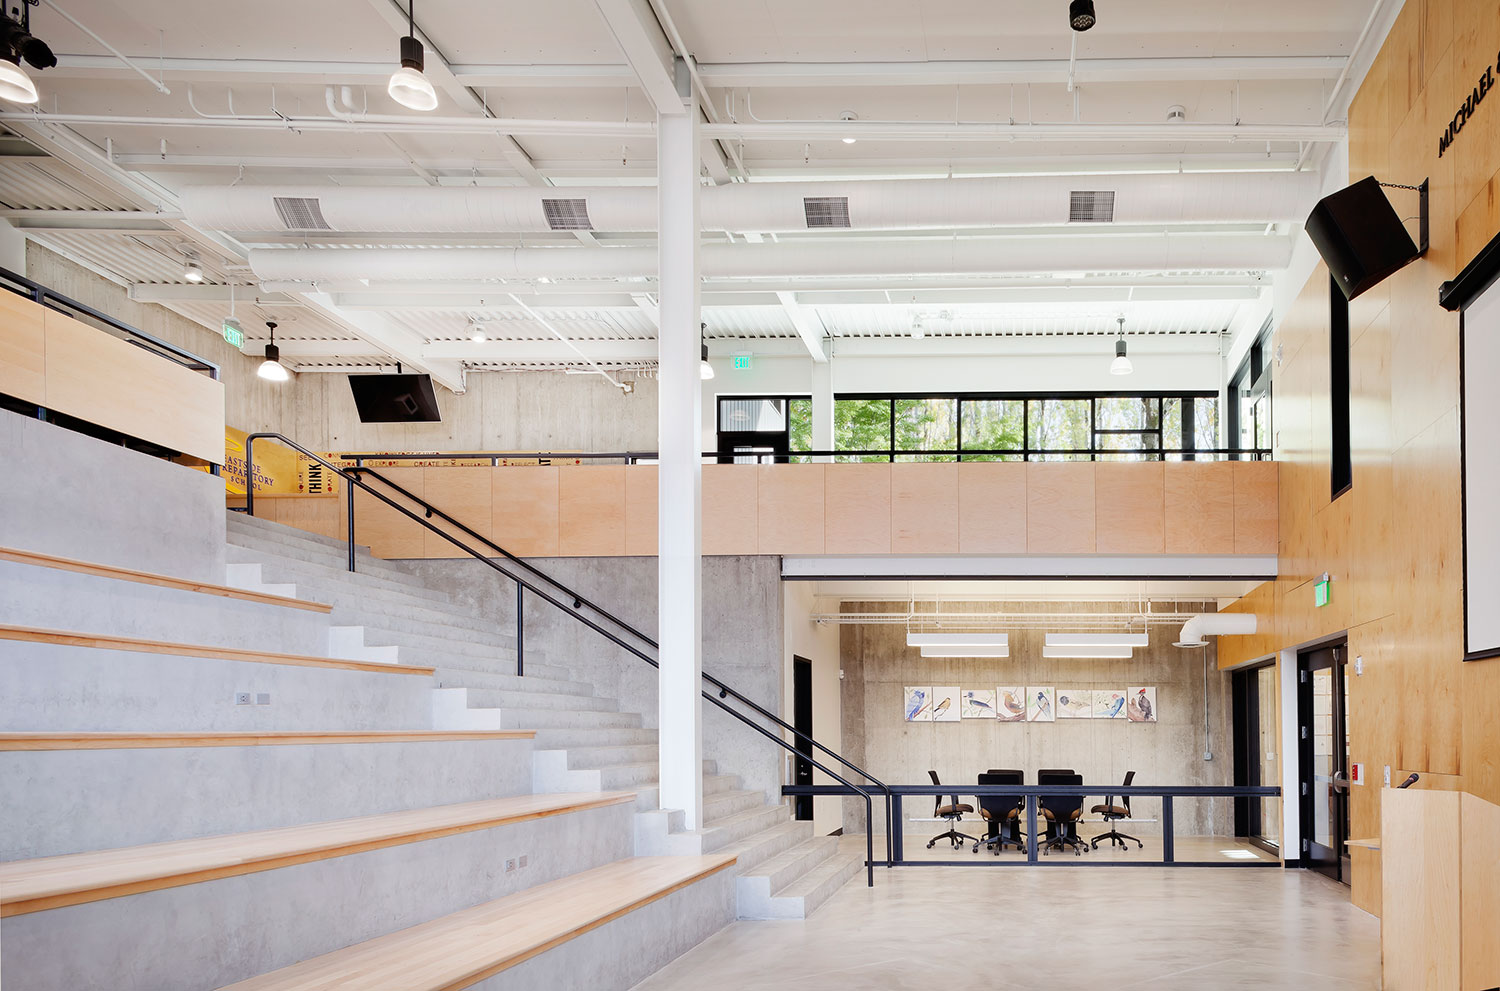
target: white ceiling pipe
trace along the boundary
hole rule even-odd
[[[1206,645],[1205,635],[1245,635],[1254,634],[1257,630],[1257,618],[1255,614],[1235,613],[1207,613],[1194,616],[1184,624],[1175,645],[1181,647],[1192,647]]]
[[[703,189],[700,206],[703,229],[761,233],[807,231],[806,198],[847,198],[851,230],[959,229],[1068,224],[1073,191],[1113,191],[1113,219],[1116,224],[1244,223],[1302,222],[1319,196],[1319,177],[1311,173],[1232,173],[1140,174],[726,184]],[[468,187],[248,186],[186,186],[181,196],[184,215],[193,223],[225,231],[285,233],[288,228],[275,207],[278,199],[313,199],[332,231],[354,233],[540,233],[552,231],[542,201],[584,200],[591,230],[646,233],[656,228],[656,195],[653,187]]]
[[[1061,270],[1146,272],[1203,269],[1240,271],[1278,269],[1286,266],[1293,242],[1287,235],[1135,235],[1090,237],[1042,236],[999,239],[832,243],[800,242],[704,245],[700,252],[703,277],[765,277],[909,276],[1049,272]],[[636,246],[608,248],[453,248],[252,249],[248,262],[257,278],[264,281],[409,280],[530,280],[540,278],[646,278],[657,273],[657,248]]]
[[[1247,124],[1196,122],[1151,124],[1078,121],[1062,123],[987,122],[767,121],[763,122],[703,124],[699,132],[704,139],[810,141],[849,137],[872,141],[1138,141],[1180,143],[1187,142],[1288,141],[1337,142],[1348,134],[1343,125],[1307,124]]]

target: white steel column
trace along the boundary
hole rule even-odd
[[[834,450],[834,404],[832,378],[832,360],[824,361],[813,361],[811,372],[811,412],[812,422],[811,441],[813,450]],[[814,461],[831,462],[832,457],[817,457]]]
[[[699,114],[684,64],[676,62],[676,81],[682,104],[676,114],[658,104],[659,325],[659,576],[658,580],[659,672],[659,798],[661,808],[683,809],[686,830],[700,829],[702,812],[701,648],[701,430],[699,238]]]

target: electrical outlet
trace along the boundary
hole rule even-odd
[[[234,698],[234,705],[252,705],[252,695],[248,692],[236,692]]]
[[[271,701],[270,693],[258,693],[256,697],[256,705],[269,705]]]
[[[508,858],[505,862],[505,872],[507,873],[514,872],[517,868],[517,861],[513,858]]]
[[[519,859],[519,867],[524,868],[528,865],[528,859],[529,859],[527,855],[522,855]]]
[[[1204,761],[1210,761],[1213,759],[1213,755],[1211,751],[1204,751],[1202,756]]]

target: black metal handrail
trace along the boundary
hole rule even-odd
[[[166,359],[193,370],[205,372],[216,381],[220,376],[219,366],[183,348],[145,332],[99,310],[66,296],[13,271],[0,267],[0,287],[23,296],[59,312],[71,311],[83,314],[124,334],[133,343]]]
[[[1049,797],[1083,797],[1106,793],[1137,798],[1160,798],[1163,849],[1161,861],[1107,861],[1109,866],[1136,865],[1163,865],[1201,867],[1250,866],[1280,866],[1280,861],[1178,861],[1175,856],[1173,799],[1180,798],[1222,797],[1280,797],[1280,786],[1199,786],[1103,785],[943,784],[890,785],[895,815],[887,821],[888,860],[883,866],[928,866],[1038,864],[1037,843],[1027,844],[1027,859],[1023,861],[991,860],[984,858],[977,861],[907,860],[904,854],[904,840],[900,829],[902,800],[906,797],[959,795],[980,798],[987,796],[1022,797],[1026,806],[1027,835],[1034,837],[1037,833],[1038,799]],[[784,785],[780,791],[787,797],[826,797],[859,794],[841,785]]]
[[[582,604],[583,598],[547,575],[484,538],[435,507],[369,469],[344,469],[277,432],[256,432],[245,437],[247,479],[254,479],[254,443],[261,439],[274,440],[325,466],[346,481],[348,570],[355,571],[354,488],[358,488],[516,583],[518,589],[517,612],[518,634],[524,631],[521,590],[527,590],[657,669],[658,661],[636,647],[525,579],[506,570],[490,558],[429,521],[433,514],[460,528]],[[716,678],[705,673],[703,677],[720,690],[717,699],[704,690],[703,697],[865,798],[868,824],[874,806],[868,792],[839,775],[721,701],[730,694],[765,717],[869,780],[886,794],[888,817],[891,809],[890,789],[871,775]],[[422,517],[367,484],[359,475],[368,473],[420,505],[426,512]],[[598,612],[627,632],[656,646],[654,641],[620,619],[591,604]],[[869,884],[873,886],[873,834],[867,829]],[[254,486],[247,485],[245,513],[254,517]],[[517,637],[517,675],[525,674],[521,638]]]
[[[436,516],[501,556],[540,579],[573,600],[574,610],[570,612],[553,598],[543,598],[579,620],[577,609],[585,606],[626,633],[654,649],[660,649],[657,640],[499,545],[372,468],[357,465],[344,471],[374,478],[423,508],[426,517]],[[719,699],[731,696],[760,715],[864,778],[885,793],[887,814],[891,809],[889,787],[869,773],[708,672],[700,671],[701,677],[719,690]],[[657,659],[605,633],[612,642],[657,668]],[[518,644],[522,638],[520,590],[523,584],[518,580],[517,620]],[[446,539],[482,560],[489,560],[465,546],[450,534],[444,533]],[[814,763],[809,756],[793,748],[793,752]],[[352,498],[348,512],[352,521]],[[597,625],[588,624],[603,634]],[[352,547],[352,523],[350,542]]]
[[[1111,449],[1089,447],[1085,448],[907,449],[838,450],[817,450],[780,452],[730,451],[705,451],[700,454],[705,459],[737,457],[769,457],[781,462],[794,458],[826,457],[848,459],[864,458],[949,457],[960,459],[982,457],[1005,457],[1023,461],[1039,458],[1088,458],[1111,461],[1138,455],[1142,461],[1159,461],[1170,455],[1189,457],[1197,455],[1234,456],[1232,460],[1270,460],[1273,449],[1226,447]],[[341,460],[352,461],[360,468],[369,460],[414,461],[490,460],[492,466],[503,460],[573,460],[586,461],[617,460],[629,463],[658,460],[658,451],[585,452],[520,451],[474,452],[428,454],[359,452],[339,455]]]

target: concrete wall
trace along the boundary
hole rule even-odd
[[[640,377],[633,394],[626,396],[597,376],[575,376],[546,372],[469,372],[465,396],[436,389],[443,421],[431,424],[361,424],[344,374],[298,374],[285,384],[266,383],[255,375],[260,361],[227,344],[217,332],[159,305],[132,301],[125,288],[33,243],[26,256],[28,277],[219,364],[226,393],[226,424],[246,431],[277,430],[317,451],[421,451],[565,449],[595,451],[656,449],[656,380]],[[261,311],[250,301],[239,301],[235,311],[250,337],[263,334],[263,319],[276,319],[284,333],[296,334],[296,308],[282,307]]]
[[[1027,784],[1035,784],[1039,767],[1073,767],[1089,785],[1119,784],[1128,770],[1135,770],[1137,785],[1232,785],[1228,678],[1216,670],[1213,644],[1207,647],[1207,689],[1204,684],[1205,651],[1172,647],[1176,626],[1153,626],[1150,643],[1131,660],[1041,659],[1044,630],[1010,631],[1010,659],[924,659],[905,643],[906,627],[900,624],[843,625],[840,648],[844,670],[844,741],[846,754],[889,783],[928,783],[928,769],[936,770],[944,783],[974,783],[977,774],[993,767],[1024,769]],[[981,718],[942,723],[905,722],[902,707],[905,685],[980,687],[1013,685],[1087,689],[1156,686],[1159,722],[1151,724],[1112,720],[1059,720],[1049,723],[1013,723]],[[1183,799],[1174,803],[1178,836],[1233,832],[1230,799]],[[1158,816],[1160,800],[1140,799],[1132,809],[1139,818]],[[905,810],[907,818],[931,818],[931,805],[910,800]],[[863,801],[846,803],[846,823],[863,822]],[[1067,606],[1025,603],[1012,608],[1033,611]],[[1158,833],[1156,824],[1140,822],[1131,832]],[[930,822],[909,826],[914,833],[937,831]],[[840,608],[851,612],[867,604],[846,603]],[[984,603],[986,611],[1006,608],[1005,604]],[[1075,609],[1109,608],[1090,603]],[[1205,704],[1210,728],[1205,738]]]
[[[0,412],[0,545],[212,582],[224,581],[224,487],[219,478],[15,413]]]
[[[784,662],[783,607],[778,557],[708,557],[703,560],[703,668],[769,710],[783,716],[782,687]],[[546,663],[567,667],[579,681],[593,683],[598,694],[619,699],[621,710],[642,713],[647,727],[657,726],[656,669],[543,601],[528,596],[525,637],[526,653],[539,652]],[[656,558],[534,558],[531,563],[656,639],[657,627]],[[746,788],[763,790],[776,802],[785,766],[783,750],[706,701],[703,706],[703,757],[717,761],[720,772],[741,775]],[[497,631],[513,631],[516,587],[477,561],[411,561],[408,566],[431,588],[448,592],[454,601],[493,618]]]
[[[812,663],[813,736],[837,753],[842,735],[842,708],[839,659],[839,627],[833,624],[819,625],[810,618],[815,606],[815,582],[784,582],[785,649],[783,697],[787,700],[787,720],[792,721],[794,710],[793,658],[799,655]],[[834,798],[814,799],[814,831],[818,836],[833,833],[843,827],[842,800]],[[847,779],[859,785],[861,778],[819,751],[815,758]],[[814,768],[815,784],[835,784],[835,780]]]

